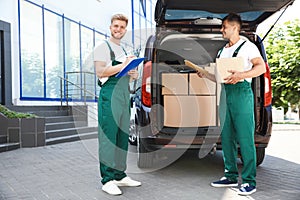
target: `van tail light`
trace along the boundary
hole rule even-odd
[[[264,102],[264,106],[268,106],[271,105],[272,101],[272,94],[271,79],[270,70],[267,62],[265,62],[266,70],[265,74],[264,75],[265,89]]]
[[[152,104],[151,99],[151,79],[152,67],[152,63],[153,62],[149,61],[145,63],[143,68],[142,85],[142,101],[143,105],[148,106],[146,107],[151,107]]]

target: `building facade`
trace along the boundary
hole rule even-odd
[[[65,92],[73,90],[72,97],[79,100],[88,96],[90,101],[95,101],[94,96],[98,94],[97,79],[94,72],[92,53],[93,49],[98,42],[109,37],[110,17],[116,13],[123,13],[129,17],[128,31],[124,39],[123,45],[129,52],[138,54],[144,48],[147,38],[155,31],[155,26],[153,14],[156,0],[87,0],[83,1],[79,0],[66,0],[62,1],[56,0],[0,0],[0,27],[1,83],[0,88],[1,96],[0,103],[6,105],[51,105],[60,104],[61,99],[70,98]],[[93,94],[88,95],[82,94],[82,90],[76,90],[80,87]],[[66,81],[77,86],[70,89]]]

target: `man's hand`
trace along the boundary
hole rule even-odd
[[[131,69],[133,70],[128,71],[128,76],[129,74],[130,78],[134,80],[138,78],[138,71],[135,69]]]
[[[133,55],[129,55],[128,57],[127,55],[125,62],[124,60],[124,64],[125,66],[132,61],[132,60],[136,58],[137,57]]]
[[[206,78],[206,74],[200,71],[197,71],[197,75],[201,78]]]
[[[216,82],[216,80],[215,75],[210,73],[205,70],[206,71],[200,70],[202,71],[197,71],[197,75],[201,78],[206,78],[214,82]]]
[[[243,75],[243,72],[239,72],[234,70],[228,70],[229,73],[231,73],[231,75],[223,79],[226,81],[225,84],[235,84],[241,80],[245,78],[241,75]]]

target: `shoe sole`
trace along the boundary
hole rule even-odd
[[[107,191],[102,189],[102,191],[110,195],[117,196],[122,195],[122,191],[121,193],[110,193]]]
[[[116,181],[113,181],[115,182],[113,183],[119,187],[138,187],[142,185],[141,183],[137,184],[129,184]]]
[[[141,184],[137,185],[131,185],[120,183],[114,183],[119,187],[137,187],[141,186]]]
[[[248,192],[244,192],[238,191],[238,195],[245,196],[246,196],[250,195],[256,192],[256,189],[251,190],[253,191]]]
[[[103,192],[107,193],[107,194],[115,196],[122,195],[122,191],[118,188],[119,191],[115,193],[109,192],[109,190],[104,187],[106,186],[104,186],[101,188]]]
[[[238,183],[232,184],[215,184],[211,183],[212,188],[213,187],[220,188],[233,187],[237,187],[238,185]]]

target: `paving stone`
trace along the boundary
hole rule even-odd
[[[299,141],[300,137],[300,126],[287,127],[279,125],[275,127],[268,150],[268,154],[261,166],[257,167],[257,183],[258,191],[249,197],[244,197],[238,196],[234,190],[228,189],[213,188],[208,184],[222,176],[223,166],[222,154],[218,151],[216,155],[210,155],[202,159],[197,159],[198,152],[192,151],[188,151],[174,163],[160,170],[141,170],[136,167],[136,152],[133,146],[130,146],[130,153],[128,159],[128,175],[135,179],[142,181],[143,185],[137,188],[122,187],[123,195],[117,197],[118,200],[132,199],[139,200],[186,200],[200,199],[204,200],[219,199],[223,200],[234,199],[294,200],[299,198],[300,166],[298,149],[292,149],[288,152],[295,155],[289,155],[289,160],[286,160],[284,155],[277,156],[276,149],[289,149],[291,141]],[[63,200],[67,199],[74,200],[90,200],[117,199],[101,191],[97,153],[98,143],[96,139],[66,143],[42,147],[17,149],[13,151],[0,153],[0,200],[36,200]],[[287,136],[293,136],[286,142],[282,141],[279,145],[275,141],[282,140]],[[243,166],[239,162],[239,170]],[[272,138],[274,137],[274,145],[272,145]]]

